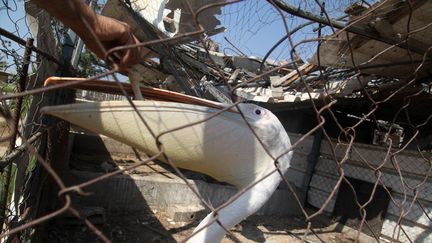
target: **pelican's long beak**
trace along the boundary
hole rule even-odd
[[[80,89],[106,93],[119,95],[123,95],[124,90],[128,95],[132,96],[134,95],[133,88],[130,84],[126,83],[121,83],[113,81],[101,80],[90,80],[83,78],[59,77],[49,77],[45,82],[44,86],[57,85],[64,85],[68,83],[72,84],[67,88]],[[199,98],[179,93],[156,88],[144,87],[140,87],[141,92],[145,99],[155,100],[162,101],[168,101],[188,104],[199,105],[219,109],[224,109],[229,105],[221,103]]]
[[[76,125],[96,133],[105,135],[133,147],[141,150],[150,155],[158,154],[159,150],[155,138],[152,134],[161,135],[160,142],[164,144],[168,157],[174,160],[179,167],[193,170],[210,175],[216,179],[238,186],[247,185],[268,166],[265,162],[270,160],[255,136],[238,113],[229,111],[219,113],[217,109],[203,106],[170,102],[143,100],[145,101],[132,101],[136,107],[132,107],[128,101],[109,101],[85,103],[77,103],[65,105],[45,107],[41,109],[42,113],[55,116]],[[243,163],[247,163],[246,169]]]

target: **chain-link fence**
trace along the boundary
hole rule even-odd
[[[431,242],[431,217],[430,108],[431,2],[418,0],[347,1],[341,0],[315,1],[173,1],[130,1],[110,0],[92,4],[95,11],[128,23],[140,43],[104,50],[106,63],[87,50],[73,33],[31,2],[4,1],[0,11],[8,24],[0,29],[2,61],[2,126],[1,193],[0,200],[2,236],[5,241],[125,241],[137,240],[156,241],[187,240],[216,241],[225,236],[224,241],[306,241],[310,242],[371,241]],[[144,47],[149,51],[129,74],[118,65],[119,53]],[[132,100],[137,89],[127,83],[127,74],[135,82],[141,82],[144,101]],[[165,213],[189,224],[180,224],[163,218]],[[208,213],[195,230],[192,218],[202,219],[201,211]],[[250,233],[248,226],[254,222],[259,236]],[[237,223],[257,212],[259,218]],[[46,105],[45,112],[70,122],[40,114]],[[53,106],[71,103],[75,100],[76,104],[59,108]],[[154,211],[146,214],[135,212],[150,208]],[[154,233],[139,238],[143,230]],[[112,139],[90,135],[100,133]],[[81,225],[70,230],[70,224]]]

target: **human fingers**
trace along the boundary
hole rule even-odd
[[[129,67],[139,63],[141,61],[142,53],[143,48],[139,46],[136,46],[125,49],[122,53],[122,56],[119,63],[118,63],[120,70],[124,71],[125,70]],[[130,34],[130,36],[129,40],[125,43],[124,42],[124,46],[135,45],[140,43],[138,39],[132,34]]]

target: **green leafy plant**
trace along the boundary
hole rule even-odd
[[[107,67],[104,61],[99,58],[94,54],[86,49],[83,53],[81,53],[80,59],[78,64],[78,68],[77,72],[78,76],[83,77],[89,77],[106,72],[107,71]]]

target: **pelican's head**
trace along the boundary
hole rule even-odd
[[[279,159],[281,168],[286,169],[289,167],[289,161],[290,161],[292,152],[286,153],[291,147],[291,143],[289,138],[283,126],[277,117],[270,111],[262,107],[252,104],[244,103],[240,103],[238,106],[239,108],[246,118],[247,121],[251,126],[254,130],[256,134],[270,152],[272,157],[276,158],[283,154],[286,154]]]

